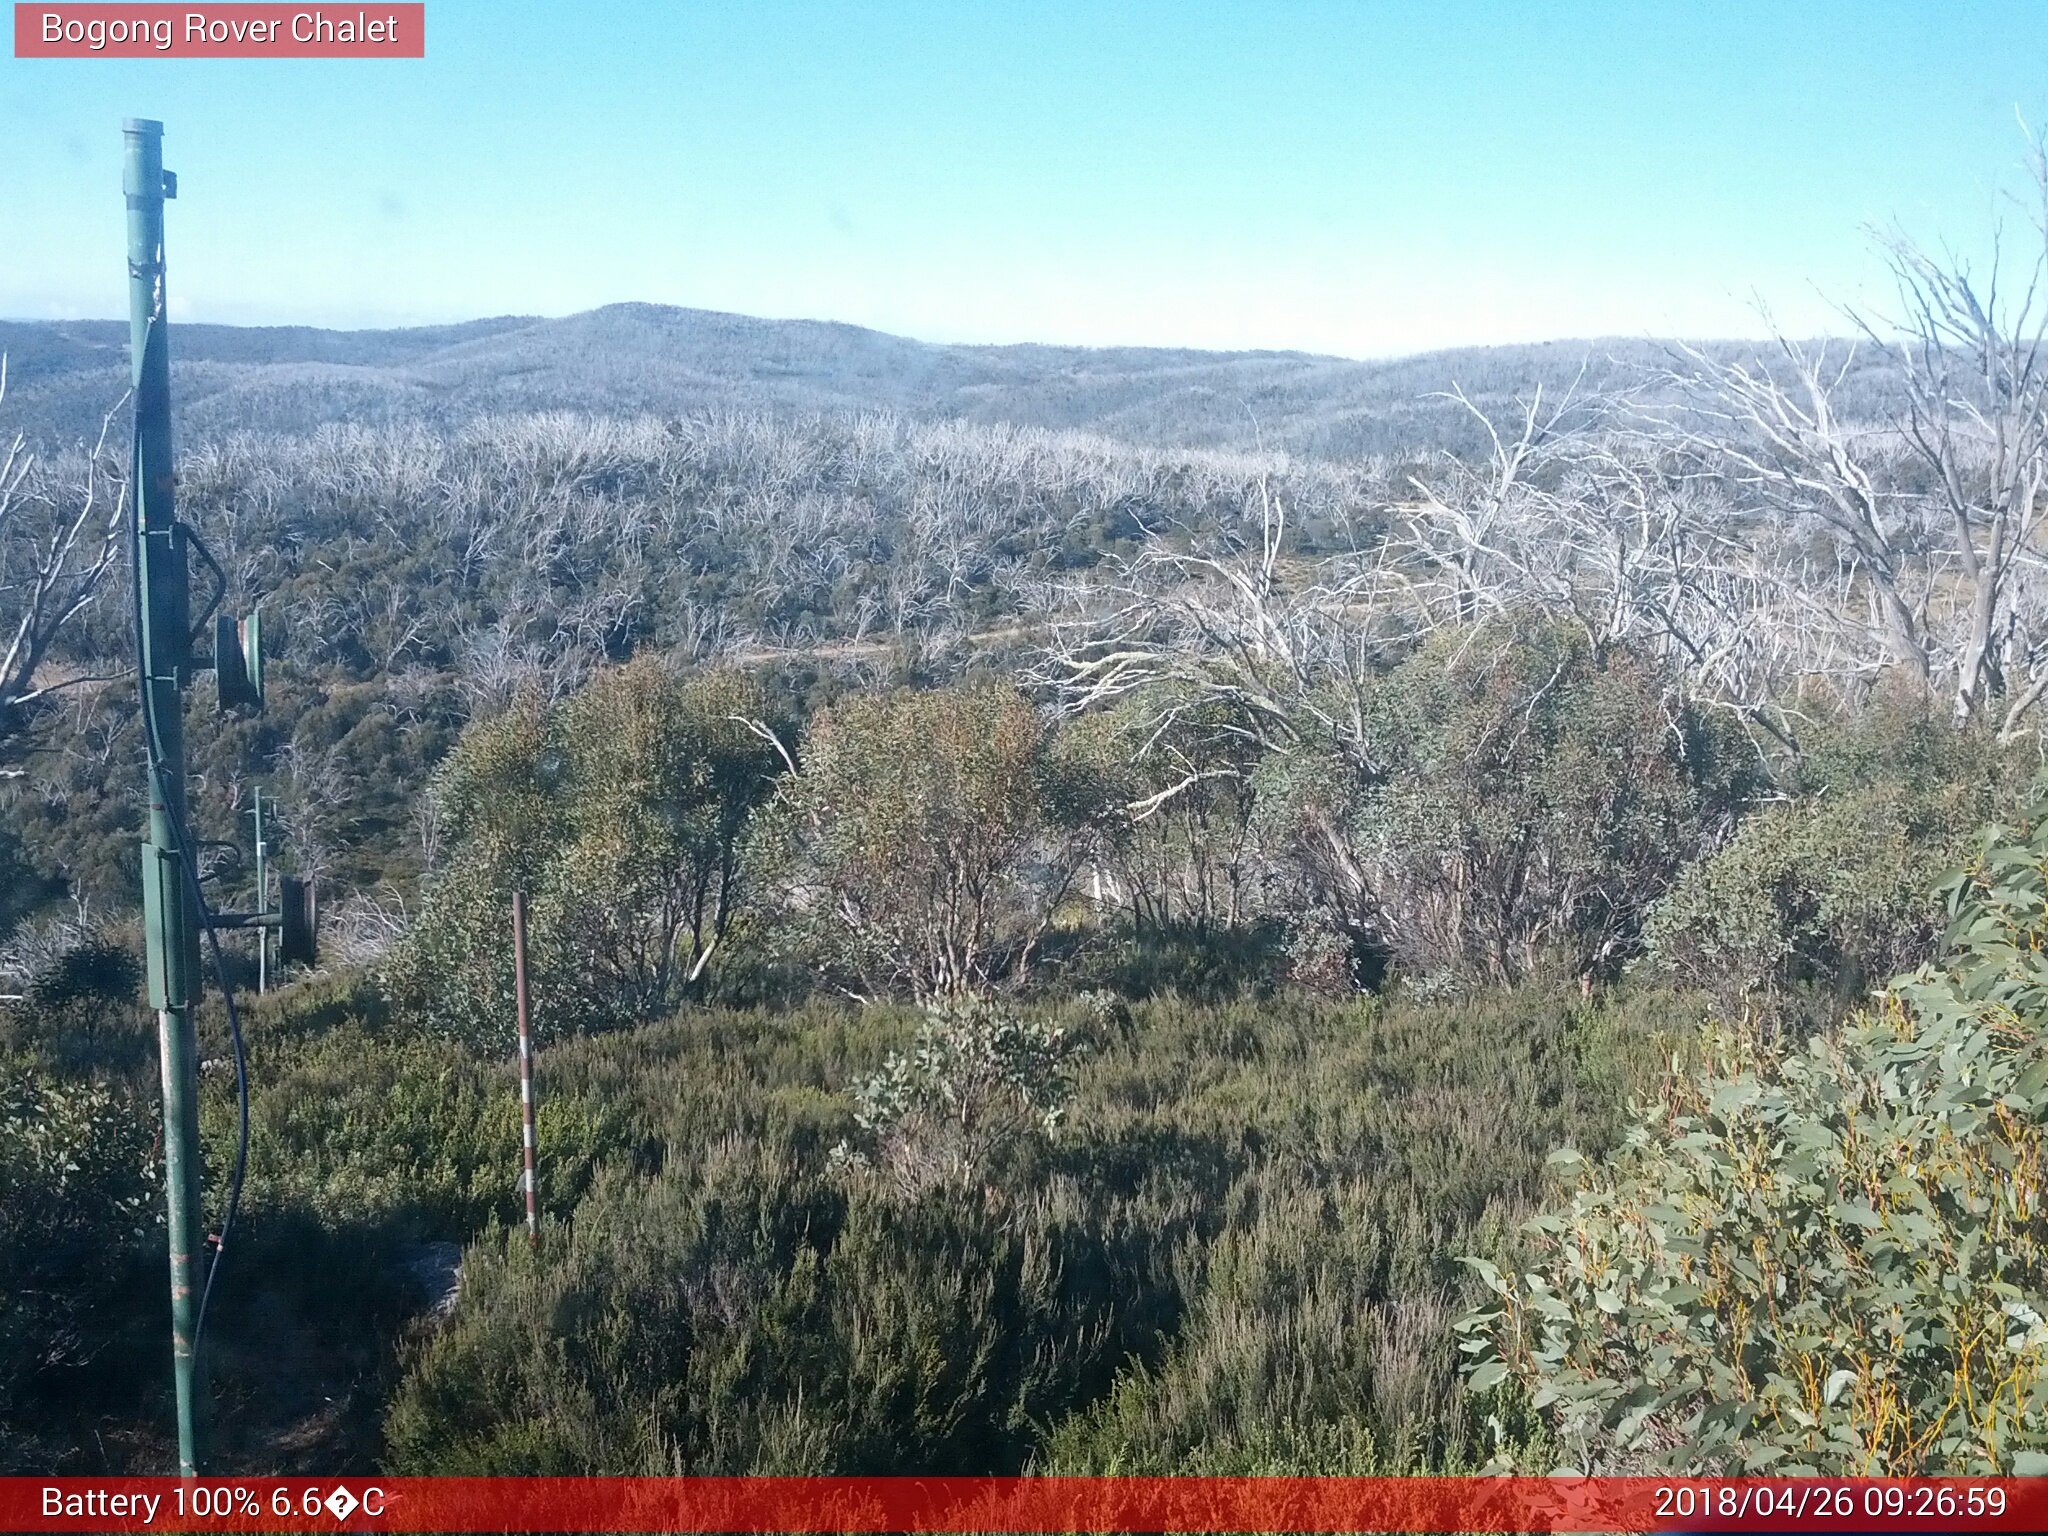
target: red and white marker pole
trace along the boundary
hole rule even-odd
[[[530,1245],[537,1249],[539,1239],[537,1213],[535,1105],[533,1091],[532,1048],[526,968],[525,897],[523,892],[515,892],[513,898],[513,927],[518,1055],[522,1120],[523,1170],[520,1183],[524,1193]]]

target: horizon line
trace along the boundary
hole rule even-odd
[[[304,321],[254,322],[196,319],[172,320],[171,331],[195,327],[241,331],[300,331],[344,335],[416,333],[504,323],[525,326],[557,324],[617,310],[653,310],[748,321],[764,325],[817,326],[858,332],[923,347],[987,351],[1031,349],[1092,353],[1132,352],[1191,353],[1220,358],[1272,357],[1367,365],[1393,363],[1453,353],[1541,347],[1592,347],[1617,343],[1683,343],[1696,346],[1775,345],[1778,339],[1768,334],[1712,336],[1612,333],[1454,344],[1370,355],[1318,351],[1296,347],[1252,347],[1228,348],[1149,342],[1074,342],[1027,339],[994,341],[935,340],[854,322],[802,315],[770,316],[645,300],[620,300],[559,314],[509,312],[458,319],[395,324],[339,325]],[[128,325],[125,316],[42,316],[0,315],[0,324],[25,326]],[[1825,333],[1788,339],[1804,344],[1868,344],[1868,338]]]

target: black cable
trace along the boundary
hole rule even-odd
[[[216,1278],[227,1242],[238,1215],[247,1163],[250,1128],[249,1088],[245,1045],[217,929],[197,879],[196,865],[187,852],[182,859],[190,892],[198,908],[206,935],[230,1030],[238,1096],[238,1140],[227,1205],[203,1287],[194,1330],[194,1352],[196,1356]],[[183,832],[178,832],[181,850],[187,848]]]
[[[198,1354],[210,1299],[228,1239],[238,1213],[247,1164],[250,1116],[245,1044],[217,930],[201,884],[196,859],[181,811],[163,781],[163,745],[144,647],[143,542],[145,535],[138,501],[131,531],[131,592],[135,621],[136,666],[152,789],[170,824],[187,889],[207,936],[213,965],[229,1024],[236,1071],[239,1117],[237,1150],[227,1207],[202,1289],[192,1343],[194,1358]],[[131,483],[139,497],[141,398],[138,394],[131,458]],[[152,318],[146,330],[144,352],[161,343],[157,319]]]

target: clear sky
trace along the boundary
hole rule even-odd
[[[0,61],[0,316],[71,317],[124,314],[118,128],[125,115],[166,120],[166,162],[182,178],[169,238],[177,316],[245,323],[404,324],[506,313],[563,314],[622,299],[849,321],[929,339],[1300,348],[1368,357],[1454,344],[1619,334],[1754,335],[1757,294],[1793,329],[1832,329],[1830,302],[1868,294],[1875,270],[1861,227],[1894,219],[1927,239],[1980,250],[2023,154],[2015,113],[2048,121],[2048,3],[1944,3],[1579,3],[1575,0],[1092,0],[1031,4],[1000,0],[647,0],[643,3],[430,0],[424,61]]]

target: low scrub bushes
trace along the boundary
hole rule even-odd
[[[469,1247],[462,1297],[448,1323],[417,1347],[386,1424],[393,1466],[406,1471],[956,1472],[1204,1467],[1330,1469],[1473,1465],[1493,1434],[1458,1407],[1449,1319],[1470,1286],[1453,1253],[1502,1242],[1535,1194],[1544,1151],[1561,1138],[1604,1147],[1649,1042],[1627,1018],[1566,988],[1478,995],[1448,1009],[1290,998],[1212,1006],[1161,998],[1100,1019],[1081,1003],[1021,1005],[937,1049],[927,1016],[817,1005],[776,1015],[711,1013],[565,1044],[542,1059],[555,1094],[605,1095],[649,1142],[549,1222],[538,1259],[498,1227]],[[865,1147],[880,1169],[887,1134],[913,1142],[922,1158],[957,1150],[947,1118],[977,1082],[1026,1111],[1005,1153],[978,1161],[970,1177],[901,1180],[834,1167],[834,1146]],[[1010,1062],[1023,1049],[1029,1093],[988,1065]],[[1081,1036],[1091,1049],[1061,1066],[1054,1041]],[[919,1113],[884,1112],[878,1077]],[[1058,1096],[1066,1110],[1048,1134],[1042,1112]],[[1070,1098],[1045,1087],[1069,1075]]]
[[[2017,775],[2016,754],[2004,751],[1985,733],[1959,733],[1923,706],[1892,703],[1824,732],[1794,774],[1788,798],[1761,807],[1744,819],[1727,843],[1688,869],[1652,914],[1644,932],[1651,966],[1719,997],[1727,1009],[1754,1006],[1774,1015],[1817,993],[1836,1010],[1892,975],[1933,956],[1944,918],[1933,892],[1943,875],[1967,858],[1985,821],[2009,807]]]
[[[1466,1320],[1475,1388],[1515,1380],[1552,1416],[1568,1455],[1582,1467],[1905,1476],[2048,1472],[2048,972],[2048,801],[2036,800],[2031,825],[2000,837],[1943,892],[1952,947],[1938,965],[1897,981],[1877,1005],[1798,1045],[1716,1034],[1702,1069],[1676,1073],[1640,1116],[1619,1156],[1598,1164],[1569,1158],[1570,1191],[1527,1229],[1527,1254],[1507,1269],[1479,1263],[1495,1301]]]
[[[1037,1423],[1072,1399],[1120,1344],[1116,1266],[1074,1193],[1057,1187],[1005,1211],[938,1187],[910,1200],[791,1168],[787,1147],[733,1143],[711,1158],[697,1180],[672,1175],[607,1183],[579,1208],[574,1225],[550,1231],[542,1259],[472,1253],[460,1315],[428,1348],[395,1402],[386,1427],[397,1469],[484,1472],[890,1473],[907,1469],[1016,1470]]]
[[[1071,1067],[1083,1048],[1083,1041],[1058,1022],[1026,1018],[984,1002],[963,1002],[932,1008],[909,1051],[892,1052],[879,1071],[858,1084],[854,1093],[859,1142],[842,1142],[834,1151],[843,1165],[876,1168],[901,1191],[912,1195],[939,1184],[970,1189],[996,1178],[1023,1146],[1057,1127],[1072,1097]]]
[[[160,1172],[154,1145],[156,1117],[147,1098],[107,1084],[64,1080],[19,1057],[0,1058],[0,1296],[0,1465],[11,1471],[46,1470],[78,1456],[71,1411],[128,1378],[145,1340],[163,1337],[152,1324],[169,1310],[162,1302],[161,1271],[144,1269],[152,1253],[160,1255]]]

